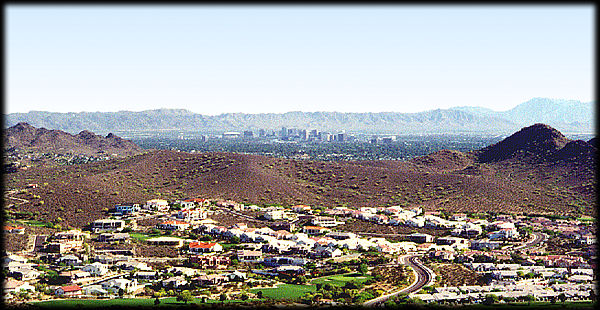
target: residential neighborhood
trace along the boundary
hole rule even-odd
[[[250,300],[258,304],[267,300],[274,302],[381,305],[400,302],[483,303],[492,295],[505,301],[534,300],[587,300],[595,298],[595,221],[591,219],[569,219],[522,215],[449,213],[397,206],[353,209],[345,207],[244,205],[233,201],[195,199],[169,201],[158,199],[127,205],[119,205],[83,229],[57,230],[48,236],[33,235],[37,245],[19,252],[5,253],[3,267],[6,276],[3,297],[9,303],[49,301],[67,298],[78,299],[148,298],[153,300],[190,292],[193,297],[220,301],[224,293],[229,300]],[[312,296],[314,287],[329,277],[351,277],[358,277],[347,284],[359,285],[348,295],[326,294],[317,301]],[[414,232],[403,234],[371,234],[340,229],[347,223],[388,227],[404,227]],[[478,281],[456,286],[440,268],[456,268]],[[264,297],[289,285],[306,288],[306,293],[292,298]],[[14,223],[4,226],[6,234],[24,234],[27,223]],[[394,279],[387,279],[379,273],[383,269],[401,273]]]

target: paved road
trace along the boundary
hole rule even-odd
[[[533,237],[525,243],[521,245],[514,248],[515,250],[522,249],[527,249],[535,247],[539,245],[545,241],[547,237],[546,235],[540,232],[534,232],[532,233]]]
[[[432,284],[435,278],[435,274],[428,268],[421,263],[418,259],[419,255],[405,255],[400,258],[400,263],[405,264],[412,268],[416,276],[416,277],[412,284],[405,288],[399,291],[378,297],[374,299],[368,301],[363,304],[364,306],[371,307],[381,305],[391,297],[404,293],[408,294],[420,290],[422,287],[427,286]]]

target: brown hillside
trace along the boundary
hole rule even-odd
[[[5,130],[5,149],[12,149],[34,150],[45,153],[47,152],[61,154],[70,153],[75,154],[96,155],[100,153],[122,155],[126,156],[140,153],[144,150],[132,142],[121,138],[111,133],[104,137],[100,136],[88,131],[83,131],[76,135],[72,135],[68,133],[58,130],[48,130],[44,128],[36,128],[26,123],[20,123]]]
[[[6,176],[8,188],[22,188],[29,183],[39,183],[39,187],[16,196],[30,201],[18,206],[19,211],[34,212],[38,219],[76,226],[82,226],[103,216],[102,208],[110,208],[119,203],[137,203],[160,197],[171,200],[196,197],[232,199],[243,203],[292,205],[300,203],[332,207],[346,205],[351,207],[400,205],[405,206],[422,206],[425,210],[518,212],[564,214],[595,214],[595,160],[551,160],[534,163],[514,159],[486,163],[474,162],[474,154],[465,154],[454,151],[444,151],[405,162],[396,161],[350,162],[323,162],[280,159],[261,156],[226,153],[189,153],[170,151],[154,151],[149,153],[107,161],[72,166],[54,167],[37,167]]]
[[[522,129],[516,133],[501,141],[476,152],[478,158],[480,162],[484,163],[501,161],[517,157],[522,158],[544,158],[559,149],[565,146],[570,140],[557,130],[545,124],[536,124]]]

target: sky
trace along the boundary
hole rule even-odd
[[[6,88],[5,113],[36,111],[64,112],[135,111],[164,108],[178,108],[208,115],[239,112],[248,113],[280,113],[292,111],[386,112],[416,112],[460,106],[481,106],[502,112],[535,97],[570,99],[586,102],[594,101],[594,7],[590,5],[566,6],[307,6],[201,6],[65,6],[5,5],[6,28],[5,73]]]

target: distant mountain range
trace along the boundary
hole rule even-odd
[[[507,134],[536,123],[545,123],[565,133],[594,133],[594,103],[558,99],[534,98],[507,111],[495,111],[480,107],[459,107],[433,110],[416,113],[383,112],[379,113],[307,112],[270,113],[256,114],[230,113],[213,116],[204,115],[181,109],[164,109],[135,112],[128,111],[64,113],[33,111],[26,113],[12,113],[5,116],[5,129],[20,122],[27,122],[33,126],[61,130],[73,133],[88,130],[103,134],[114,132],[126,136],[128,132],[154,132],[175,131],[205,133],[221,133],[227,131],[234,131],[268,129],[278,130],[282,127],[313,129],[335,132],[339,131],[390,134],[419,133],[464,133],[487,134]]]

